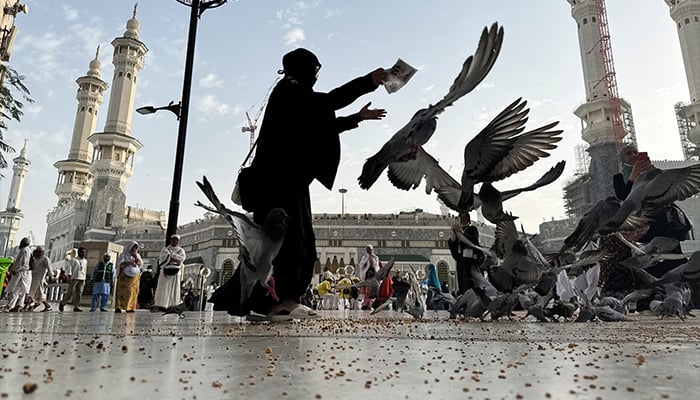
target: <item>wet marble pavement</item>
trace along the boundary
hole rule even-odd
[[[256,396],[262,399],[324,399],[365,397],[399,399],[693,399],[700,385],[700,322],[697,318],[660,320],[652,315],[632,315],[633,322],[611,323],[539,323],[531,321],[468,322],[447,320],[447,313],[428,313],[423,321],[388,311],[370,317],[367,311],[323,311],[321,319],[273,324],[251,324],[221,312],[187,313],[184,319],[141,311],[131,314],[97,313],[0,313],[0,398],[21,399],[71,398],[76,399],[230,399]]]

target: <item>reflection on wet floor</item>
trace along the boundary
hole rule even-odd
[[[469,322],[448,320],[445,313],[428,312],[424,321],[389,311],[372,316],[362,311],[323,311],[320,320],[272,324],[251,324],[221,312],[187,313],[185,318],[141,312],[133,314],[55,312],[0,314],[0,353],[3,365],[0,374],[0,397],[24,398],[23,390],[33,391],[34,398],[59,395],[71,398],[92,398],[109,393],[112,399],[142,397],[175,399],[217,399],[257,396],[264,398],[347,398],[348,393],[388,398],[495,399],[642,398],[689,398],[700,374],[700,322],[692,318],[685,322],[675,319],[660,320],[650,315],[632,315],[634,322],[612,323],[540,323],[528,321]]]

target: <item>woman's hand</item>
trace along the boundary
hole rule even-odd
[[[382,109],[368,109],[372,102],[369,102],[360,110],[359,115],[361,121],[371,119],[375,120],[379,120],[383,118],[386,114],[386,110]]]
[[[377,87],[387,80],[388,75],[385,69],[381,68],[378,68],[371,73],[371,76],[373,84]]]
[[[636,161],[631,172],[629,180],[633,182],[643,173],[655,169],[650,160],[646,159],[643,159]]]

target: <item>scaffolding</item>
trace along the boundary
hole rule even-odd
[[[612,123],[614,140],[618,155],[623,144],[623,139],[625,135],[625,131],[617,85],[616,75],[610,37],[605,0],[595,0],[597,14],[599,22],[598,24],[600,35],[600,49],[603,59],[605,74],[603,78],[605,80],[610,108],[610,119]],[[618,162],[618,168],[620,167]]]
[[[678,102],[674,104],[674,109],[678,126],[681,145],[684,157],[684,160],[698,160],[698,154],[695,146],[689,139],[689,134],[692,127],[691,121],[687,117],[685,111],[686,104],[682,102]]]

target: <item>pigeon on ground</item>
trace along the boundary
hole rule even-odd
[[[629,215],[641,210],[642,214],[653,215],[654,211],[677,201],[681,201],[700,192],[700,163],[688,167],[664,170],[654,169],[641,174],[635,181],[628,196],[621,204],[617,211],[601,229],[601,233],[607,233],[617,230],[625,221]]]
[[[594,315],[599,319],[604,322],[618,322],[629,321],[629,319],[623,314],[607,306],[595,306],[590,308]]]
[[[162,314],[162,315],[173,314],[177,314],[180,318],[184,318],[185,317],[184,312],[188,309],[187,305],[183,302],[175,306],[170,306],[165,309]]]
[[[611,296],[607,296],[602,298],[601,298],[593,303],[597,306],[606,306],[624,315],[628,314],[628,309],[626,304],[624,301]]]
[[[273,261],[281,247],[286,233],[288,216],[282,208],[274,208],[268,213],[262,226],[258,225],[244,214],[228,209],[220,202],[207,178],[203,176],[203,182],[196,183],[214,206],[214,209],[198,201],[196,205],[212,212],[220,214],[234,228],[241,246],[239,257],[241,261],[241,274],[240,279],[241,291],[240,303],[243,304],[250,296],[255,286],[258,282],[267,289],[275,300],[279,300],[274,290],[269,284],[273,271]]]
[[[546,314],[545,309],[541,306],[537,304],[534,304],[527,308],[527,314],[520,319],[522,320],[526,319],[528,316],[532,316],[536,318],[540,322],[552,322]]]
[[[392,163],[399,163],[407,159],[415,157],[416,149],[426,143],[436,130],[437,116],[457,100],[473,90],[487,75],[493,66],[499,54],[503,39],[503,29],[495,22],[489,29],[484,28],[475,54],[466,59],[459,74],[443,99],[434,105],[430,105],[426,108],[417,111],[406,125],[393,135],[391,139],[382,147],[380,151],[368,159],[364,164],[361,175],[358,179],[361,188],[368,189],[374,184],[384,170]]]

